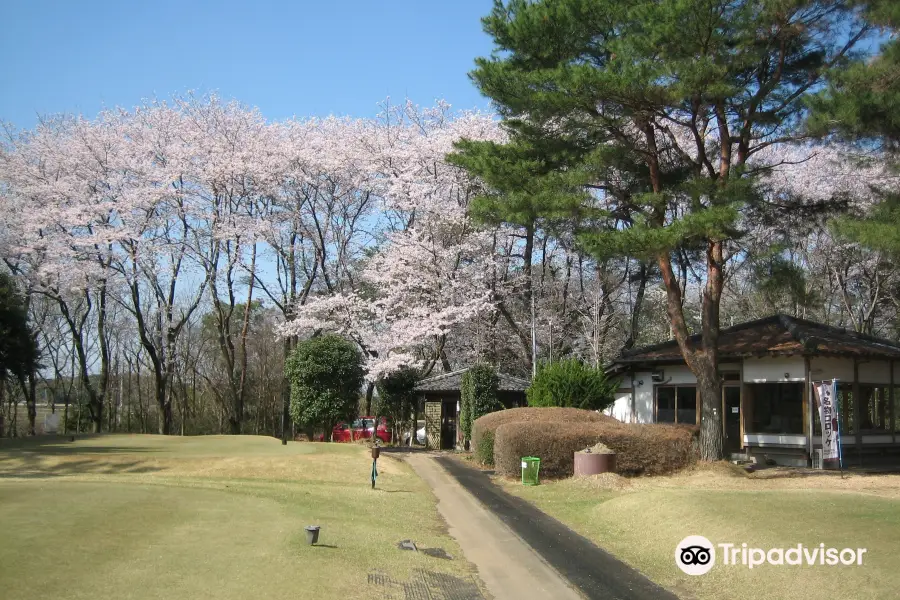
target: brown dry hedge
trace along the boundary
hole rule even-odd
[[[473,423],[472,446],[476,460],[485,465],[494,465],[494,442],[496,429],[505,423],[520,422],[534,422],[547,423],[552,422],[577,423],[597,423],[601,422],[618,423],[616,419],[593,411],[575,408],[553,407],[524,407],[498,411],[482,416]]]
[[[496,429],[494,441],[495,468],[501,474],[518,476],[521,472],[520,459],[526,456],[535,456],[541,459],[540,471],[542,476],[553,478],[573,476],[575,452],[601,442],[617,453],[617,472],[624,475],[656,475],[670,473],[689,466],[697,460],[694,441],[695,429],[682,426],[659,424],[644,425],[606,422],[580,423],[538,422],[513,422],[504,424]]]

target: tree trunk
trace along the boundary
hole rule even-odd
[[[26,403],[28,422],[28,430],[27,435],[32,436],[36,435],[36,394],[34,377],[33,373],[19,379],[20,388]]]
[[[535,343],[533,338],[533,334],[535,326],[534,301],[533,271],[532,267],[535,229],[533,221],[526,228],[525,247],[523,253],[523,270],[525,277],[525,293],[523,298],[523,302],[525,314],[530,315],[531,319],[530,328],[532,332],[531,342],[526,353],[527,357],[526,363],[529,371],[533,372],[535,367]]]
[[[703,460],[715,461],[724,458],[724,447],[723,440],[724,436],[723,417],[721,412],[722,406],[722,383],[716,366],[701,358],[699,367],[696,372],[698,387],[700,394],[701,421],[700,426],[700,455]]]
[[[241,434],[243,417],[237,415],[242,415],[243,409],[237,396],[232,399],[233,403],[231,411],[231,414],[228,419],[229,427],[229,433],[233,435],[237,435]]]
[[[641,310],[645,293],[648,276],[648,272],[647,263],[641,261],[640,266],[639,282],[632,311],[630,326],[630,332],[623,349],[628,350],[634,347],[640,334]]]
[[[281,395],[282,395],[281,418],[281,435],[282,443],[285,445],[289,437],[288,433],[290,421],[290,413],[289,409],[290,401],[290,382],[288,378],[284,373],[292,350],[292,340],[289,338],[284,340],[283,345],[283,361]],[[313,441],[311,436],[308,441]]]
[[[171,405],[166,399],[160,400],[158,398],[158,432],[162,435],[170,435],[171,431],[172,413]]]
[[[374,381],[367,384],[366,395],[366,409],[365,416],[370,416],[372,413],[372,402],[375,385]]]
[[[12,412],[10,422],[10,437],[14,438],[18,437],[18,426],[17,422],[18,410],[18,403],[16,399],[13,394],[10,399],[10,403],[12,406]]]
[[[3,421],[4,421],[3,409],[4,403],[3,405],[5,386],[5,380],[0,377],[0,437],[3,437],[4,433]]]
[[[718,368],[719,303],[722,282],[721,271],[721,244],[711,241],[708,251],[708,280],[703,299],[703,315],[701,348],[697,348],[690,338],[684,314],[681,289],[668,254],[664,253],[658,256],[658,262],[667,292],[667,312],[673,333],[687,364],[697,378],[701,405],[700,456],[703,461],[720,461],[724,455],[724,433],[721,410],[721,381]]]
[[[158,433],[162,435],[169,435],[171,432],[172,413],[170,401],[168,395],[168,382],[166,378],[157,375],[156,380],[156,393],[158,426]]]

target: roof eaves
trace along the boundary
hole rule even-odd
[[[458,369],[458,370],[429,377],[420,381],[418,385],[421,385],[426,383],[430,383],[448,378],[452,376],[458,375],[465,372],[469,370],[469,367]]]

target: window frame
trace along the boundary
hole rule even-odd
[[[890,389],[891,387],[889,383],[859,383],[855,384],[860,394],[859,424],[859,432],[863,435],[890,435],[894,432],[891,421],[890,402]],[[880,397],[884,407],[884,427],[880,429],[873,427],[864,427],[866,417],[864,408],[869,408],[871,404],[877,407],[878,403],[874,401],[876,396],[876,391],[881,391]],[[866,397],[866,394],[870,394],[864,406],[861,401]],[[850,384],[850,391],[852,396],[853,388],[853,384]],[[850,419],[856,418],[853,414],[849,414]]]
[[[807,435],[803,426],[804,412],[804,402],[805,386],[804,382],[795,382],[766,381],[749,383],[745,384],[745,388],[751,399],[752,405],[748,433],[763,435]],[[767,431],[767,426],[761,425],[760,420],[760,414],[766,414],[770,420],[775,413],[771,408],[773,406],[784,407],[783,397],[785,388],[780,386],[793,386],[800,390],[800,400],[799,405],[793,408],[799,408],[801,426],[791,431]],[[762,411],[761,396],[760,392],[764,390],[777,390],[778,400],[773,403],[769,403],[769,407],[766,411]],[[786,411],[778,410],[779,418],[795,419],[797,415],[789,415]]]
[[[671,422],[667,421],[662,423],[698,425],[700,421],[701,404],[699,394],[699,388],[697,384],[663,384],[654,386],[654,423],[661,423],[658,419],[659,401],[658,395],[660,389],[673,389],[675,394],[673,411],[675,416],[675,421]],[[695,421],[692,423],[686,423],[678,420],[678,388],[693,388],[694,392],[695,408]]]

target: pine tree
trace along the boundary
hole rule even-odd
[[[655,260],[666,288],[669,323],[687,364],[697,376],[702,406],[700,447],[703,459],[715,460],[724,456],[719,361],[720,302],[727,263],[743,231],[760,213],[785,208],[763,200],[760,183],[767,166],[758,160],[763,149],[800,138],[806,100],[820,83],[823,71],[850,58],[850,53],[871,29],[858,19],[849,1],[757,0],[498,0],[482,23],[497,47],[491,57],[478,59],[472,78],[484,94],[491,98],[510,130],[530,136],[539,152],[552,148],[580,159],[560,193],[566,198],[578,184],[615,224],[586,230],[580,240],[597,258],[628,255]],[[683,307],[683,293],[673,263],[673,252],[693,251],[704,265],[700,341],[692,339]]]
[[[834,69],[829,73],[827,89],[810,100],[813,111],[809,124],[812,132],[822,135],[835,135],[845,140],[857,142],[870,149],[876,149],[889,155],[896,168],[900,169],[900,40],[897,36],[900,25],[900,4],[894,0],[873,0],[862,5],[870,22],[890,34],[881,46],[879,55],[872,60]],[[900,256],[900,189],[881,190],[883,198],[862,218],[851,216],[835,221],[835,228],[839,234],[870,248]]]
[[[577,171],[579,154],[564,146],[552,147],[539,137],[530,132],[525,123],[509,126],[510,140],[506,143],[463,139],[455,144],[457,151],[448,156],[448,161],[464,168],[478,177],[484,185],[485,192],[472,200],[471,215],[480,222],[492,225],[508,224],[521,229],[522,286],[521,293],[523,313],[529,313],[532,301],[533,283],[532,265],[534,260],[536,236],[540,228],[551,228],[579,214],[583,196],[577,184],[582,183],[582,175]],[[520,340],[531,370],[531,339],[527,331],[516,323],[506,303],[501,300],[498,307],[501,314]]]

